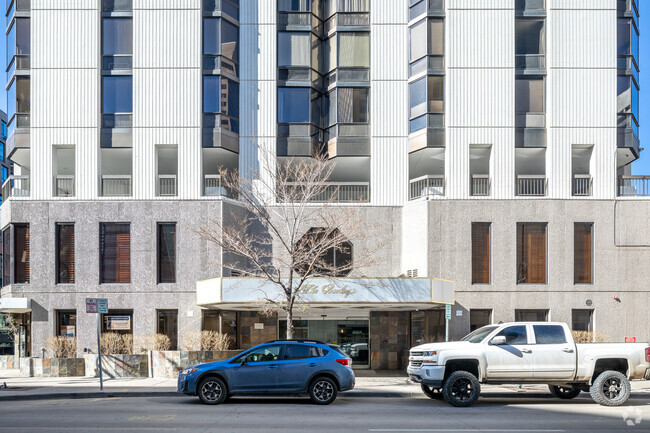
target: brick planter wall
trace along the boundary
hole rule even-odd
[[[85,370],[84,358],[21,358],[20,363],[20,375],[24,377],[75,377],[84,376]]]
[[[148,363],[148,355],[102,355],[102,369],[104,377],[112,378],[116,377],[127,378],[138,378],[149,377],[148,372],[149,368]],[[94,354],[84,354],[85,366],[85,377],[99,377],[98,355]]]
[[[225,360],[233,357],[242,352],[239,350],[232,350],[228,351],[151,351],[151,377],[158,378],[176,378],[181,370],[198,364]]]

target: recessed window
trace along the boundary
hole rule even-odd
[[[536,77],[532,78],[517,78],[515,81],[515,91],[516,93],[515,108],[516,113],[544,113],[545,109],[545,104],[544,79],[541,77]]]
[[[123,17],[125,18],[104,18],[102,25],[102,51],[103,55],[133,55],[133,27],[132,18]]]
[[[573,309],[572,312],[572,331],[593,332],[594,329],[593,324],[593,310],[589,309]]]
[[[472,247],[472,284],[490,284],[490,233],[491,223],[472,223],[472,231],[471,235]]]
[[[309,123],[310,119],[310,111],[311,93],[309,88],[278,88],[278,123]]]
[[[3,255],[2,267],[3,275],[2,282],[3,286],[11,285],[11,269],[10,265],[11,261],[9,259],[11,256],[11,226],[6,227],[2,232],[3,238],[3,247],[2,245]]]
[[[61,223],[56,225],[56,248],[57,260],[56,264],[57,270],[57,284],[75,284],[75,228],[74,224],[65,224]]]
[[[132,113],[133,100],[132,95],[132,76],[102,76],[103,84],[103,113]]]
[[[492,310],[488,309],[470,309],[470,333],[480,328],[492,324]]]
[[[517,284],[546,284],[547,278],[546,262],[547,258],[546,250],[547,246],[546,239],[547,223],[517,223]]]
[[[515,322],[548,322],[548,310],[515,310]]]
[[[13,257],[14,263],[14,283],[19,284],[30,284],[30,229],[29,224],[14,224],[14,253]]]
[[[593,284],[593,223],[574,223],[574,284]]]
[[[365,88],[340,88],[337,93],[338,99],[337,103],[338,109],[338,123],[367,123],[369,118],[369,89]]]
[[[130,283],[130,249],[130,223],[100,223],[100,283]]]
[[[158,283],[176,283],[176,223],[158,223]]]
[[[296,271],[301,274],[309,273],[309,276],[336,276],[340,277],[349,275],[352,270],[352,244],[346,239],[342,235],[338,229],[330,230],[323,228],[311,228],[299,240],[296,245],[296,249],[304,251],[300,255],[304,259],[302,263],[298,263],[296,267]]]
[[[309,67],[311,59],[311,33],[305,32],[278,32],[278,67]]]
[[[524,55],[545,54],[545,26],[543,20],[528,20],[518,19],[515,23],[515,49],[517,55]]]

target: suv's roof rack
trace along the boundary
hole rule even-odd
[[[268,341],[264,344],[268,343],[289,342],[309,343],[320,344],[328,344],[319,340],[311,339],[278,339],[274,340]]]

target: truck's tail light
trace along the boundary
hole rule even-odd
[[[348,357],[343,359],[338,359],[335,361],[344,366],[349,366],[350,364]]]
[[[646,348],[646,361],[649,362],[650,362],[650,347]]]

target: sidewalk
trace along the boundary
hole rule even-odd
[[[179,396],[176,392],[176,379],[136,378],[117,378],[104,380],[104,392],[99,392],[99,379],[86,377],[54,378],[18,377],[18,370],[0,370],[0,387],[6,382],[7,388],[0,388],[0,401],[13,400],[67,399],[111,397],[158,397]],[[419,397],[423,395],[419,385],[408,380],[404,372],[358,372],[355,389],[341,394],[346,397]],[[524,394],[530,398],[552,398],[546,386],[534,385],[525,385],[521,387],[514,385],[501,386],[489,385],[481,385],[482,396],[504,398],[518,394]],[[650,381],[632,381],[633,395],[643,394],[642,398],[650,398]]]

